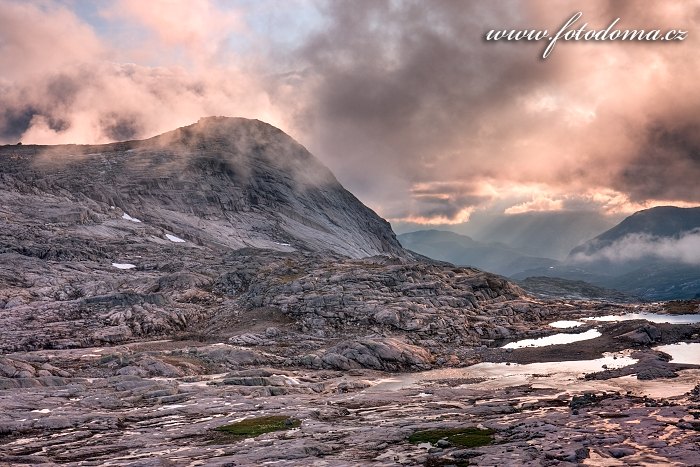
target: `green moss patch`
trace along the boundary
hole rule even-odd
[[[220,426],[215,429],[218,432],[223,433],[237,439],[249,438],[253,438],[265,433],[287,430],[301,426],[301,421],[296,419],[285,416],[266,416],[247,419],[227,425]]]
[[[455,446],[470,447],[475,447],[487,445],[492,443],[494,431],[489,429],[481,429],[473,427],[461,428],[438,429],[418,431],[409,436],[408,441],[415,444],[427,442],[433,444],[442,439],[445,439]]]

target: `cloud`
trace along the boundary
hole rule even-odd
[[[190,0],[186,1],[158,0],[150,0],[146,2],[139,0],[118,0],[102,11],[102,15],[108,19],[133,22],[143,27],[152,37],[144,39],[150,42],[154,40],[169,48],[186,51],[187,59],[192,63],[200,64],[208,62],[226,48],[226,41],[235,34],[242,34],[247,30],[241,10],[220,8],[210,0]]]
[[[181,69],[155,68],[130,64],[92,63],[73,67],[52,75],[25,83],[21,88],[10,89],[0,96],[0,107],[6,110],[0,120],[0,132],[7,140],[18,139],[33,143],[93,143],[132,139],[155,135],[193,122],[203,115],[225,115],[233,113],[276,121],[268,95],[246,76],[214,70],[204,75],[193,74]]]
[[[619,172],[612,184],[629,193],[632,200],[658,199],[665,197],[671,199],[686,199],[700,202],[696,181],[700,180],[700,122],[696,110],[700,100],[697,95],[688,94],[687,97],[694,107],[694,111],[685,107],[689,104],[679,102],[667,108],[666,113],[655,117],[654,121],[642,129],[642,144],[633,162]]]
[[[542,44],[488,43],[481,38],[489,28],[555,28],[581,7],[580,2],[506,1],[481,2],[362,0],[347,2],[292,3],[276,8],[276,21],[303,16],[317,20],[293,22],[306,28],[276,37],[276,28],[259,26],[271,17],[268,10],[209,0],[189,2],[120,0],[96,13],[105,26],[93,28],[63,3],[0,0],[0,142],[92,143],[151,136],[193,122],[205,115],[243,116],[262,119],[290,133],[330,166],[341,182],[382,215],[396,222],[459,223],[482,210],[516,213],[546,210],[624,212],[657,204],[700,204],[696,181],[700,175],[700,132],[697,110],[700,100],[695,78],[700,72],[699,41],[700,1],[652,3],[641,9],[631,1],[594,0],[585,4],[583,20],[598,29],[619,16],[623,27],[690,29],[687,41],[672,44],[560,43],[546,61],[540,60]]]
[[[695,229],[682,234],[679,238],[660,237],[644,234],[630,234],[601,249],[590,254],[578,253],[569,258],[574,262],[583,263],[589,263],[603,260],[615,263],[623,263],[646,259],[658,259],[695,265],[700,265],[700,229]]]
[[[463,223],[468,221],[471,215],[477,207],[490,200],[492,196],[487,187],[467,182],[432,182],[414,184],[410,189],[410,199],[393,208],[396,217],[390,217],[389,221],[402,222],[412,222],[424,224],[438,225]]]
[[[563,200],[557,200],[542,196],[538,196],[530,201],[515,205],[505,209],[504,214],[520,214],[535,211],[559,211],[563,210],[564,206]]]
[[[326,8],[327,27],[309,38],[300,55],[308,66],[312,88],[304,117],[319,153],[331,154],[333,166],[352,186],[382,186],[381,174],[389,172],[413,186],[418,183],[488,181],[500,192],[508,192],[511,185],[546,185],[548,193],[533,193],[529,201],[513,199],[512,213],[535,209],[566,209],[568,204],[598,208],[588,195],[576,199],[575,193],[612,192],[630,206],[662,200],[700,202],[700,193],[692,186],[699,173],[693,111],[700,103],[693,76],[700,72],[700,60],[691,53],[699,41],[691,32],[688,41],[677,44],[561,43],[547,61],[538,60],[541,45],[486,43],[479,38],[488,28],[557,27],[582,5],[576,2],[491,2],[487,5],[462,2],[373,1],[356,3],[332,2]],[[642,12],[630,2],[586,1],[583,19],[593,27],[602,27],[619,15],[625,27],[685,28],[693,31],[699,20],[698,2],[652,4]],[[465,209],[473,209],[472,199],[450,203],[450,212],[438,212],[424,202],[423,217],[458,219]],[[383,213],[393,218],[401,218],[404,209]],[[556,193],[566,191],[569,200],[556,199]],[[370,164],[379,169],[372,174],[364,169]],[[669,150],[665,143],[669,138],[676,142]],[[489,208],[490,200],[485,198],[480,208]],[[418,195],[409,192],[410,200],[419,201]],[[396,191],[411,190],[397,183]]]
[[[41,3],[36,5],[0,0],[0,33],[2,76],[0,86],[0,140],[9,143],[19,141],[42,144],[73,143],[97,143],[147,137],[195,122],[204,115],[231,115],[259,118],[284,127],[284,112],[275,108],[260,76],[243,70],[234,63],[225,62],[205,66],[201,64],[217,55],[216,47],[206,48],[211,39],[223,40],[238,16],[223,12],[219,15],[211,2],[201,1],[196,14],[186,17],[185,2],[162,2],[163,9],[157,12],[151,9],[159,5],[148,1],[149,8],[142,2],[121,1],[123,15],[134,17],[153,30],[157,37],[143,46],[155,54],[173,44],[186,45],[186,53],[197,65],[186,67],[178,63],[162,66],[117,62],[110,59],[119,54],[116,46],[99,37],[73,13],[64,7]],[[176,32],[168,33],[169,24],[180,24]]]
[[[0,85],[4,89],[17,86],[28,78],[45,76],[48,70],[65,68],[82,62],[95,60],[107,52],[90,27],[80,21],[72,12],[61,6],[49,3],[39,3],[3,1],[0,4]]]

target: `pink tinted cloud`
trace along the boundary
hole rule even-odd
[[[225,44],[226,39],[233,34],[241,34],[247,30],[240,11],[236,9],[225,9],[218,7],[210,0],[190,0],[186,1],[170,0],[119,0],[103,10],[102,14],[109,19],[126,21],[139,24],[152,34],[151,41],[146,47],[153,48],[159,45],[162,52],[167,52],[169,47],[177,47],[186,50],[189,59],[196,63],[206,61],[216,54]]]
[[[106,50],[90,27],[81,22],[70,10],[57,4],[49,3],[37,3],[2,0],[0,4],[0,82],[8,86],[18,86],[26,79],[39,76],[44,76],[52,71],[87,61],[92,61],[103,56]]]
[[[696,110],[700,105],[695,76],[700,75],[700,58],[692,52],[699,46],[700,1],[652,3],[639,10],[636,2],[599,0],[588,2],[489,2],[488,6],[459,2],[391,2],[329,3],[330,26],[310,39],[304,52],[311,63],[315,86],[306,114],[321,153],[335,153],[347,178],[366,181],[366,165],[380,166],[374,185],[386,189],[380,179],[384,172],[416,184],[453,182],[490,183],[497,194],[480,202],[477,208],[490,208],[494,199],[511,198],[518,207],[511,212],[566,209],[570,207],[600,209],[601,203],[591,195],[599,191],[615,201],[616,208],[651,205],[663,200],[675,203],[700,203],[696,182],[700,174],[700,122]],[[539,60],[544,44],[486,43],[480,37],[489,28],[556,28],[580,8],[590,28],[603,28],[619,16],[621,28],[681,28],[691,31],[683,43],[621,43],[569,42],[560,44],[547,61]],[[442,196],[455,202],[438,204],[435,199],[413,193],[410,213],[400,207],[383,214],[398,220],[456,221],[474,203],[455,190]],[[528,196],[510,193],[513,186],[539,186]]]
[[[189,2],[120,0],[104,10],[106,20],[130,25],[140,31],[129,44],[99,36],[68,9],[52,4],[0,0],[0,142],[82,143],[148,137],[212,114],[261,118],[289,132],[325,161],[345,184],[388,219],[427,222],[463,222],[473,211],[511,203],[509,212],[582,208],[618,211],[656,203],[699,203],[700,153],[700,94],[697,89],[700,12],[700,1],[648,3],[643,10],[630,1],[555,2],[395,2],[382,0],[322,3],[323,23],[300,35],[302,46],[267,55],[263,43],[252,58],[235,52],[228,46],[232,33],[254,40],[241,11],[204,0]],[[542,44],[484,43],[481,35],[491,27],[555,28],[579,8],[584,8],[583,20],[598,28],[619,16],[623,27],[685,28],[690,31],[687,41],[677,44],[561,43],[546,61],[539,60]],[[285,66],[290,73],[273,74]]]
[[[97,36],[92,29],[66,8],[47,3],[31,4],[7,0],[0,0],[0,89],[0,141],[47,144],[70,143],[96,143],[152,136],[196,121],[204,115],[229,115],[263,119],[279,126],[284,127],[283,111],[276,110],[257,73],[243,72],[236,64],[210,62],[217,46],[209,46],[223,40],[239,22],[236,12],[216,10],[211,2],[197,2],[197,9],[189,9],[190,2],[120,2],[124,12],[135,17],[154,32],[156,38],[142,45],[141,49],[149,49],[149,54],[167,57],[170,44],[182,44],[195,65],[187,67],[175,62],[161,67],[117,62],[109,59],[124,53],[119,46]],[[168,32],[170,25],[179,26]]]

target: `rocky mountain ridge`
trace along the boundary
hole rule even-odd
[[[329,340],[320,349],[335,345],[338,338],[375,336],[384,339],[398,338],[407,345],[461,342],[473,344],[510,336],[542,318],[525,304],[482,326],[484,310],[519,298],[523,291],[501,278],[469,268],[457,268],[412,255],[399,245],[389,225],[342,188],[330,172],[303,148],[280,131],[259,121],[209,117],[193,125],[147,140],[96,146],[0,147],[0,196],[2,203],[0,238],[0,295],[2,348],[4,352],[120,344],[145,338],[195,334],[210,339],[258,339],[235,336],[251,333],[239,320],[271,313],[300,335]],[[308,356],[307,363],[315,366],[324,351]],[[385,368],[380,358],[372,365]]]
[[[2,196],[2,215],[8,222],[5,232],[17,225],[41,224],[36,233],[59,232],[61,224],[69,224],[70,234],[84,237],[86,243],[122,239],[124,220],[142,221],[143,234],[163,238],[166,233],[202,246],[221,249],[252,247],[290,251],[297,249],[335,252],[352,258],[384,254],[402,256],[404,252],[387,223],[343,188],[326,168],[302,146],[278,129],[257,120],[211,117],[202,119],[197,123],[150,139],[94,146],[0,146],[0,192]],[[94,256],[94,249],[72,249],[66,242],[66,231],[59,234],[38,235],[36,244],[27,243],[24,248],[45,249],[44,256]],[[0,240],[0,251],[13,251],[6,240]]]

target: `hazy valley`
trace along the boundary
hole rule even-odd
[[[654,208],[638,212],[611,228],[579,245],[575,245],[564,258],[533,257],[511,244],[477,241],[469,237],[446,231],[429,230],[400,234],[399,239],[406,248],[430,257],[462,265],[469,265],[521,281],[536,277],[542,284],[548,276],[560,284],[568,280],[572,290],[578,285],[584,298],[606,298],[609,293],[588,288],[586,293],[584,282],[598,288],[618,290],[621,294],[647,301],[700,298],[700,260],[697,253],[700,246],[700,208],[680,208],[668,206]],[[556,225],[549,227],[546,223],[540,226],[544,232],[558,231]]]

